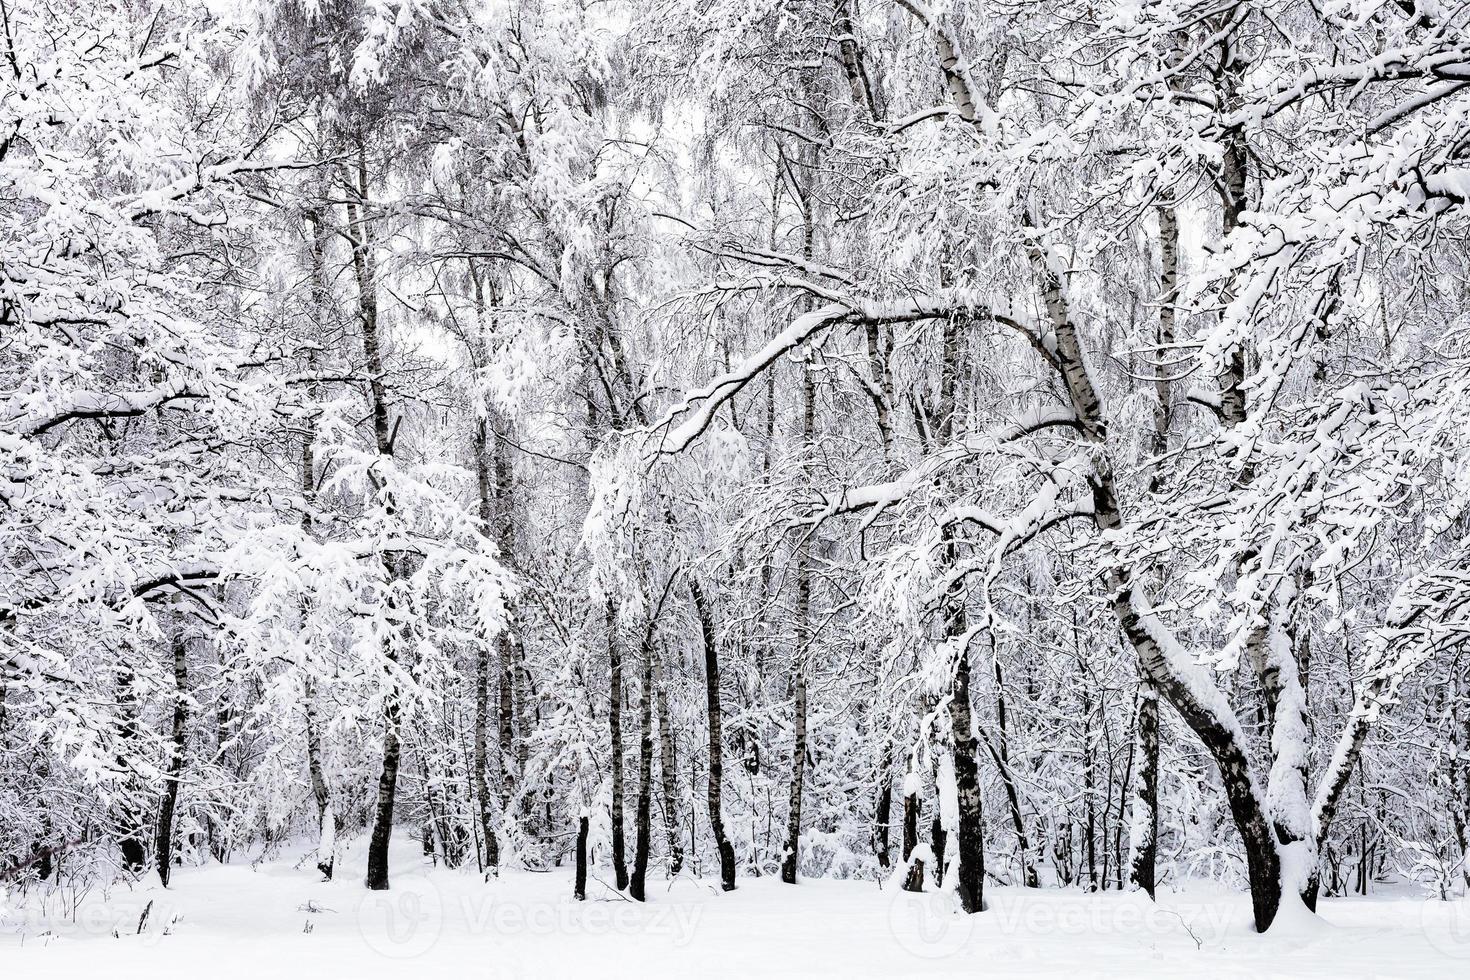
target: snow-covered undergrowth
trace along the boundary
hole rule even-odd
[[[909,894],[869,881],[808,880],[793,888],[772,877],[742,880],[733,894],[687,876],[650,888],[650,901],[640,906],[593,880],[586,903],[571,900],[570,868],[541,873],[510,871],[485,884],[471,871],[435,868],[406,839],[395,844],[393,888],[384,894],[362,888],[363,849],[350,851],[337,881],[321,882],[299,847],[270,862],[179,869],[167,891],[150,874],[142,883],[70,898],[65,895],[11,897],[0,922],[0,957],[6,977],[179,977],[552,977],[661,976],[695,972],[701,976],[1226,976],[1459,976],[1470,968],[1470,904],[1404,896],[1324,900],[1319,918],[1287,918],[1265,936],[1252,931],[1247,895],[1201,886],[1162,892],[1157,905],[1136,894],[993,888],[986,913],[965,917],[948,893]]]

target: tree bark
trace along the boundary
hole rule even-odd
[[[676,752],[668,703],[667,676],[661,662],[657,668],[657,693],[658,725],[660,744],[660,772],[664,806],[666,839],[669,863],[669,877],[677,876],[682,869],[684,854],[679,839],[679,827],[676,778],[677,774]]]
[[[303,689],[303,705],[308,769],[318,813],[318,849],[316,865],[324,880],[331,880],[334,872],[337,825],[322,760],[320,728],[317,722],[316,692],[310,663],[304,668]],[[329,231],[325,214],[318,206],[307,212],[307,219],[312,229],[311,256],[311,282],[312,300],[317,316],[316,329],[324,330],[331,308],[326,262]],[[316,417],[313,413],[306,418],[300,463],[300,486],[303,498],[302,530],[309,536],[314,535],[314,511],[317,487],[315,451]],[[306,360],[307,374],[315,374],[318,364],[316,346],[308,346]],[[314,404],[320,396],[320,385],[313,379],[307,383],[307,398]],[[309,599],[302,606],[303,624],[310,613]],[[324,186],[320,196],[326,197]]]
[[[811,618],[811,577],[809,543],[804,539],[797,543],[796,568],[796,633],[792,667],[794,741],[788,799],[788,820],[786,846],[781,868],[781,881],[795,885],[799,868],[801,813],[807,743],[807,666],[814,634]],[[802,431],[804,445],[810,445],[814,434],[815,392],[810,372],[803,370],[804,392]]]
[[[1138,598],[1128,568],[1119,564],[1108,572],[1108,585],[1115,616],[1138,657],[1142,674],[1153,682],[1211,754],[1219,770],[1232,815],[1244,844],[1257,931],[1268,929],[1278,910],[1281,895],[1280,858],[1234,717],[1225,715],[1216,701],[1195,693],[1185,665],[1176,665],[1163,626],[1147,613]],[[1099,447],[1106,448],[1107,428],[1100,398],[1091,382],[1081,342],[1060,284],[1036,245],[1031,247],[1032,262],[1042,283],[1042,296],[1056,342],[1056,360],[1083,435]],[[1124,526],[1111,464],[1105,451],[1100,451],[1090,476],[1094,520],[1101,532],[1116,532]]]
[[[990,636],[994,680],[996,688],[997,745],[990,749],[998,768],[1007,797],[1013,830],[1016,835],[1024,887],[1039,888],[1039,879],[1036,864],[1034,860],[1020,800],[1020,795],[1012,769],[1009,751],[1009,713],[1005,695],[1004,676],[999,658],[994,655],[995,638],[992,632]]]
[[[145,870],[147,854],[146,849],[147,832],[143,812],[137,801],[129,795],[125,797],[120,807],[119,821],[120,825],[119,843],[123,867],[134,874],[141,874]],[[117,760],[120,769],[125,769],[128,764],[127,757],[135,751],[131,748],[138,740],[137,700],[134,672],[124,665],[117,673],[117,696],[119,715],[121,719],[119,735],[125,751]],[[136,790],[130,784],[128,790]]]
[[[917,778],[911,769],[905,782],[903,804],[902,856],[908,870],[903,884],[903,890],[911,892],[923,892],[924,864],[922,859],[914,856],[914,851],[918,845],[919,799],[916,784]]]
[[[886,870],[890,865],[890,831],[892,796],[892,745],[891,740],[885,737],[880,766],[878,793],[875,815],[874,847],[879,866]]]
[[[1150,680],[1140,680],[1137,731],[1139,758],[1139,787],[1130,837],[1131,862],[1130,879],[1135,886],[1145,891],[1151,899],[1155,897],[1157,843],[1159,823],[1158,813],[1159,733],[1158,691]]]
[[[719,655],[714,629],[712,611],[696,577],[691,573],[688,578],[690,591],[700,625],[704,649],[706,690],[707,720],[709,736],[709,767],[707,797],[708,814],[719,857],[721,886],[724,891],[735,890],[735,854],[724,828],[722,810],[723,748],[722,741],[722,716]]]
[[[644,901],[646,897],[645,887],[651,840],[651,809],[653,750],[651,707],[653,679],[653,652],[649,643],[645,643],[639,710],[639,787],[636,806],[635,841],[635,856],[629,891],[631,897],[638,901]],[[653,627],[651,623],[648,632],[651,637]]]
[[[380,345],[375,260],[372,250],[371,224],[366,213],[369,191],[365,146],[359,138],[355,182],[350,177],[345,182],[349,226],[355,230],[356,241],[352,253],[369,386],[371,415],[376,448],[380,456],[392,458],[394,449],[390,432],[383,359]],[[371,891],[388,889],[388,850],[392,834],[397,778],[401,754],[400,735],[401,705],[396,683],[390,676],[384,699],[384,726],[381,770],[372,832],[369,846],[366,885]],[[391,671],[398,659],[397,643],[391,636],[385,640],[386,669]],[[392,556],[383,555],[383,563],[390,589],[401,572]],[[392,513],[391,495],[385,508]]]
[[[187,647],[182,634],[182,616],[178,616],[179,621],[173,645],[173,671],[175,687],[169,753],[165,768],[165,779],[155,843],[155,853],[158,872],[162,886],[167,887],[170,881],[173,857],[173,837],[175,812],[183,769],[186,744],[186,727],[188,715],[188,684]]]
[[[605,617],[609,662],[610,696],[609,729],[611,748],[612,786],[612,846],[616,885],[619,891],[628,888],[628,874],[626,864],[624,828],[624,783],[621,709],[622,705],[622,657],[616,634],[616,618],[611,599],[605,603]]]
[[[584,901],[586,897],[586,885],[588,865],[588,851],[589,817],[584,810],[579,819],[579,826],[576,847],[576,865],[574,889],[574,898],[579,901]]]
[[[957,887],[963,910],[969,913],[983,911],[985,907],[983,895],[984,873],[983,816],[976,738],[974,734],[970,700],[970,684],[969,643],[958,652],[955,670],[953,694],[950,704],[950,718],[954,741],[955,775],[959,814],[958,839],[959,862]]]

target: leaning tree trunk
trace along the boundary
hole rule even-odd
[[[1024,886],[1030,888],[1039,888],[1039,878],[1022,810],[1020,795],[1011,766],[1009,747],[1010,739],[1008,706],[1004,691],[1004,676],[999,659],[994,654],[994,636],[992,632],[991,639],[993,672],[996,686],[996,745],[987,744],[996,763],[1005,790],[1013,828],[1017,840]]]
[[[720,861],[721,886],[724,891],[735,889],[735,857],[733,847],[727,837],[723,823],[721,798],[723,770],[721,693],[720,688],[720,665],[712,615],[706,597],[692,572],[689,577],[689,586],[700,625],[705,657],[707,717],[709,736],[709,769],[707,799],[708,814]]]
[[[1256,927],[1260,932],[1268,929],[1278,910],[1281,894],[1281,857],[1244,747],[1238,737],[1238,722],[1213,696],[1197,693],[1187,676],[1188,665],[1176,663],[1172,637],[1139,600],[1128,567],[1119,565],[1109,570],[1107,584],[1115,617],[1137,656],[1143,676],[1149,678],[1209,751],[1217,765],[1233,818],[1244,845]],[[1111,463],[1106,452],[1107,428],[1101,400],[1091,382],[1079,334],[1059,279],[1037,246],[1030,247],[1032,264],[1042,286],[1042,297],[1056,344],[1056,362],[1083,437],[1100,447],[1090,478],[1094,522],[1102,533],[1121,531],[1124,523]]]
[[[175,687],[169,754],[165,769],[165,780],[155,841],[156,864],[162,886],[167,887],[170,882],[173,854],[174,819],[183,767],[186,744],[186,726],[188,715],[188,690],[187,647],[182,634],[182,616],[173,643],[173,668]]]

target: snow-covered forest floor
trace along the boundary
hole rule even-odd
[[[6,977],[93,977],[104,964],[109,978],[207,976],[494,977],[668,976],[695,970],[701,976],[1222,976],[1420,977],[1462,975],[1470,966],[1470,903],[1400,895],[1325,899],[1317,919],[1293,919],[1262,935],[1252,931],[1248,896],[1201,882],[1175,892],[1161,889],[1157,905],[1138,894],[992,888],[986,913],[964,917],[946,893],[909,894],[868,880],[807,880],[792,888],[773,877],[742,879],[738,891],[722,895],[714,883],[685,876],[650,889],[650,901],[642,906],[593,881],[586,904],[571,900],[569,868],[540,873],[510,870],[486,884],[472,871],[437,868],[416,853],[417,842],[403,834],[394,845],[394,887],[385,893],[363,890],[364,849],[350,848],[336,881],[320,882],[304,847],[287,848],[271,861],[179,869],[166,891],[149,875],[138,885],[74,896],[64,891],[10,905],[0,921],[0,957]]]

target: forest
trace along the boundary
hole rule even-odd
[[[1161,903],[1200,892],[1241,912],[1236,945],[1393,905],[1462,958],[1470,951],[1470,2],[1424,0],[0,0],[0,962],[68,917],[126,894],[165,903],[210,876],[271,870],[353,904],[427,873],[437,889],[540,889],[563,909],[698,896],[703,919],[795,900],[886,903],[897,893],[945,897],[944,922],[994,922],[1004,902]],[[973,976],[988,953],[980,934],[945,966]],[[120,932],[175,928],[141,909]]]

